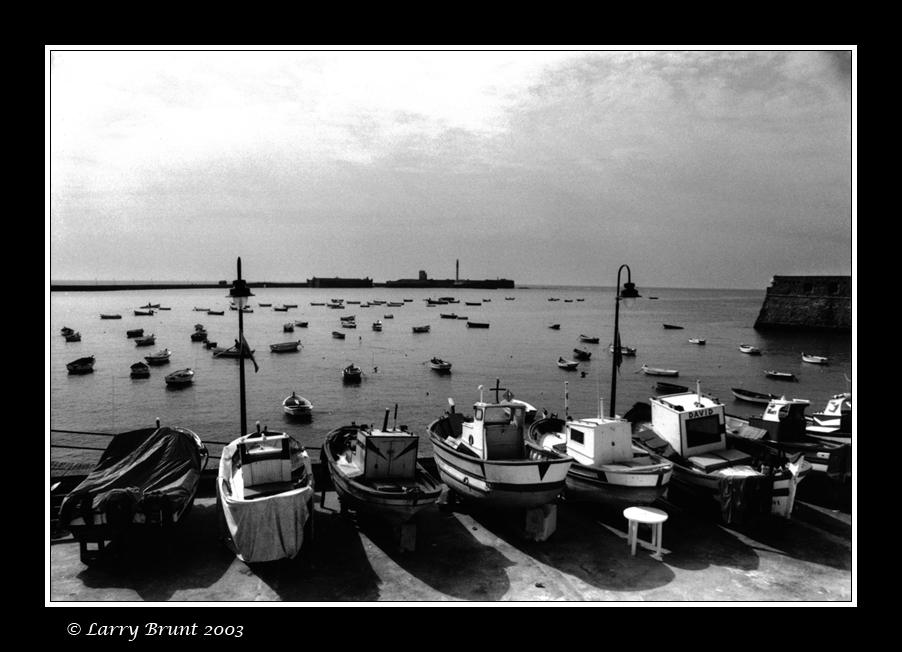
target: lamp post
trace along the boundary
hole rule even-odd
[[[245,392],[245,380],[244,357],[245,359],[243,328],[243,313],[249,298],[254,295],[249,291],[245,281],[241,277],[241,259],[240,256],[237,260],[237,278],[234,282],[228,296],[238,307],[239,329],[238,349],[239,355],[240,402],[241,432],[239,436],[243,436],[248,433],[247,426]]]
[[[618,372],[622,359],[621,346],[619,328],[619,311],[621,299],[624,303],[625,307],[630,308],[640,295],[631,281],[631,271],[628,265],[623,264],[618,270],[617,283],[617,293],[615,299],[615,329],[613,345],[614,349],[611,391],[610,412],[610,417],[615,418],[616,385]],[[628,276],[621,291],[620,280],[621,271],[626,268]]]

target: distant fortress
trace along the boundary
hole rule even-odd
[[[272,288],[300,287],[323,288],[370,288],[379,286],[401,288],[465,288],[488,289],[513,289],[515,285],[513,279],[459,280],[459,261],[456,261],[456,279],[429,279],[425,271],[421,270],[417,279],[402,279],[377,283],[370,278],[312,277],[303,282],[285,282],[247,281],[248,287],[255,288],[267,287]],[[218,288],[228,288],[232,284],[226,280],[221,280],[215,283],[206,282],[75,282],[67,283],[51,281],[50,291],[95,291]]]
[[[775,330],[780,329],[846,331],[852,331],[852,303],[853,289],[851,276],[774,276],[754,326],[755,330]]]

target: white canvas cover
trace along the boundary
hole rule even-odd
[[[217,500],[219,511],[220,532],[226,545],[242,560],[249,563],[271,561],[285,558],[292,559],[300,552],[304,539],[304,527],[311,515],[308,508],[314,495],[312,466],[308,454],[292,440],[291,461],[293,475],[306,474],[307,482],[301,486],[285,492],[251,499],[243,499],[243,489],[240,470],[233,467],[237,459],[238,445],[248,438],[242,437],[223,448],[217,482]]]

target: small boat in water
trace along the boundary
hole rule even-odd
[[[430,332],[431,328],[428,324],[424,326],[416,326],[412,327],[412,332],[415,333],[426,333]]]
[[[253,356],[255,350],[251,349],[245,349],[243,353],[238,346],[226,347],[215,347],[212,349],[214,358],[248,358]]]
[[[193,381],[195,373],[191,368],[185,368],[173,372],[164,377],[167,385],[175,386],[179,386],[191,384]]]
[[[555,330],[560,330],[561,326],[559,323],[553,323],[555,324],[550,324],[549,323],[548,328]]]
[[[103,320],[113,320],[122,319],[122,315],[120,314],[101,314],[100,317]]]
[[[134,329],[130,330],[127,330],[126,334],[128,338],[134,338],[143,336],[144,332],[144,329]]]
[[[643,363],[642,370],[646,375],[678,377],[679,375],[679,371],[674,369],[656,368],[647,366]]]
[[[383,328],[382,320],[378,320],[372,323],[372,330],[377,332],[381,332]]]
[[[795,382],[798,382],[798,379],[796,375],[788,372],[783,372],[772,370],[766,370],[765,375],[770,378]]]
[[[305,449],[286,433],[262,431],[257,431],[237,439],[223,448],[216,486],[221,538],[238,558],[247,563],[262,562],[296,558],[304,543],[313,538],[314,496],[314,476],[311,462]]]
[[[731,391],[737,399],[748,402],[768,404],[771,401],[779,397],[772,394],[764,393],[738,388],[731,388]]]
[[[307,399],[299,396],[293,391],[291,395],[287,397],[282,401],[283,411],[290,416],[307,416],[311,415],[313,407],[311,402]]]
[[[698,338],[690,338],[687,342],[692,343],[698,345],[705,345],[706,343],[706,339]]]
[[[144,362],[139,362],[132,364],[130,368],[130,374],[132,378],[146,378],[150,376],[150,368],[148,364]]]
[[[491,325],[487,322],[481,322],[467,321],[467,328],[488,329]]]
[[[450,372],[452,367],[452,363],[448,362],[436,357],[435,357],[430,360],[430,365],[432,369],[441,372]]]
[[[151,355],[145,357],[146,362],[151,365],[156,365],[168,363],[170,360],[171,354],[171,350],[167,348],[164,348]]]
[[[283,324],[283,332],[293,332],[294,330],[294,322],[291,322]]]
[[[805,354],[807,353],[802,352],[801,355],[803,362],[809,363],[811,364],[826,365],[829,363],[829,359],[827,357]]]
[[[67,369],[70,374],[84,374],[93,372],[93,369],[95,362],[94,356],[80,358],[71,362],[66,365]]]
[[[134,310],[134,315],[137,316],[153,316],[154,314],[154,310],[136,310],[138,309]]]
[[[578,360],[589,360],[591,357],[591,352],[587,351],[583,349],[575,348],[573,351],[574,357]]]
[[[666,324],[663,324],[664,329],[682,330],[684,327],[677,325],[670,324],[664,323]]]
[[[299,341],[277,343],[269,345],[272,352],[296,352],[301,345],[300,339]]]
[[[474,406],[473,416],[466,417],[456,412],[453,400],[449,399],[450,411],[430,424],[427,429],[433,447],[434,457],[442,481],[454,492],[488,507],[523,509],[533,509],[552,502],[564,489],[567,473],[573,461],[572,457],[555,450],[546,450],[526,438],[526,408],[524,404],[505,401],[493,403],[484,403],[480,385],[480,400]],[[495,392],[502,391],[496,384]]]
[[[147,346],[151,346],[155,344],[155,334],[150,334],[152,335],[138,337],[134,340],[137,347]]]
[[[621,355],[627,357],[635,357],[637,353],[637,348],[621,345],[620,349],[621,351]],[[609,346],[609,351],[614,354],[615,348],[612,342]]]
[[[65,337],[65,336],[69,335],[74,334],[75,330],[69,327],[63,327],[61,330],[61,335]]]
[[[217,316],[224,316],[224,310],[208,310],[206,315]]]
[[[76,488],[66,496],[60,508],[59,527],[71,532],[80,543],[81,559],[85,564],[98,561],[105,542],[117,539],[129,531],[171,528],[181,523],[190,512],[208,457],[207,449],[194,432],[183,428],[159,427],[159,421],[156,427],[120,433],[114,437],[101,456],[98,464]],[[88,550],[89,543],[100,544],[96,550]]]
[[[579,364],[577,361],[567,360],[561,357],[558,358],[557,365],[561,368],[567,370],[576,370]]]
[[[600,337],[593,337],[580,334],[579,336],[579,340],[585,343],[595,343],[595,344],[599,343]]]
[[[361,380],[362,376],[362,370],[359,366],[353,363],[346,367],[342,371],[342,376],[345,381],[350,382],[357,382]]]
[[[67,343],[68,342],[81,342],[81,336],[80,332],[73,332],[75,333],[68,334],[64,336]]]
[[[653,388],[657,391],[668,393],[680,393],[688,391],[688,387],[663,381],[656,381]]]
[[[740,352],[751,355],[761,355],[761,350],[757,347],[749,345],[743,343],[739,345]]]
[[[321,460],[326,463],[343,511],[347,509],[368,514],[396,526],[414,523],[418,514],[436,503],[442,492],[442,484],[428,473],[417,461],[419,437],[405,428],[388,428],[388,410],[386,410],[385,422],[381,430],[363,425],[352,424],[332,430],[327,435],[322,448]]]
[[[845,392],[831,397],[822,411],[814,413],[805,419],[808,423],[806,431],[810,436],[842,443],[851,443],[853,426],[852,421],[852,392]]]
[[[811,471],[811,466],[800,453],[792,457],[774,453],[766,447],[749,440],[753,453],[735,446],[727,437],[725,408],[717,398],[695,391],[650,399],[650,405],[638,403],[624,416],[633,423],[633,442],[645,450],[669,460],[674,464],[667,500],[679,501],[680,497],[690,498],[686,505],[699,504],[699,500],[716,509],[722,522],[729,524],[743,523],[756,516],[772,514],[787,519],[791,518],[798,483]]]

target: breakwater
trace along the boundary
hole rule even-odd
[[[853,322],[852,313],[853,285],[851,276],[774,276],[755,324],[755,330],[795,329],[800,330],[851,331]]]

